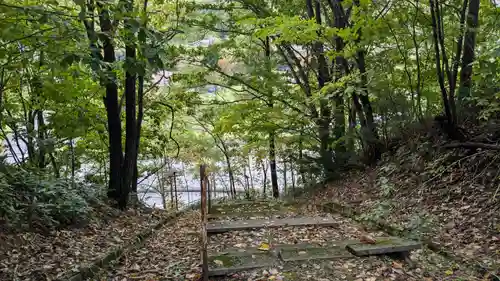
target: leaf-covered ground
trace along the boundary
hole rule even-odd
[[[364,172],[354,175],[349,179],[329,184],[327,190],[318,193],[316,199],[333,198],[345,203],[349,202],[358,212],[362,213],[361,218],[368,221],[382,220],[396,228],[407,230],[410,236],[417,238],[430,238],[460,259],[479,268],[487,268],[490,272],[499,276],[500,270],[500,213],[499,170],[500,160],[497,153],[489,151],[447,150],[429,150],[429,146],[422,144],[416,146],[402,146],[393,156],[387,156],[380,165],[368,173]]]
[[[413,252],[411,257],[415,263],[416,268],[410,268],[407,264],[384,257],[357,258],[275,264],[268,267],[238,273],[216,280],[313,280],[317,281],[336,280],[453,280],[460,278],[464,280],[481,280],[473,276],[473,272],[460,265],[455,264],[441,256],[426,250],[418,250]],[[109,270],[100,276],[101,280],[198,280],[200,271],[199,212],[192,212],[182,217],[174,224],[162,228],[154,237],[150,238],[140,250],[128,254],[118,262]],[[333,241],[352,239],[359,239],[365,235],[370,235],[375,237],[384,236],[382,232],[374,232],[366,233],[361,226],[346,218],[338,215],[324,214],[309,206],[300,210],[310,215],[333,216],[340,224],[336,227],[284,227],[276,229],[265,229],[246,231],[238,231],[210,236],[209,253],[220,252],[230,248],[257,249],[262,242],[270,242],[271,246],[284,243],[291,244],[307,242],[314,242],[325,243]],[[292,216],[296,214],[290,211],[287,215]]]
[[[103,208],[97,215],[100,219],[89,222],[85,227],[79,228],[55,231],[45,234],[31,232],[19,233],[0,233],[0,280],[53,280],[61,277],[66,273],[75,270],[80,266],[88,265],[107,254],[116,247],[121,247],[133,241],[138,234],[159,223],[164,214],[163,212],[143,212],[132,210],[125,212],[121,212],[108,208]]]

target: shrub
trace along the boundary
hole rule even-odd
[[[55,228],[88,221],[92,209],[90,204],[96,203],[100,197],[99,188],[93,185],[78,183],[74,183],[66,179],[57,179],[37,171],[19,169],[18,167],[4,167],[0,173],[0,216],[8,226],[18,228],[41,229],[41,230]]]

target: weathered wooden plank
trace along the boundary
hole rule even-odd
[[[360,242],[358,243],[347,245],[346,248],[348,251],[357,256],[377,255],[401,252],[407,252],[412,250],[421,248],[421,243],[416,241],[409,240],[405,240],[400,238],[385,238],[383,239],[377,238],[377,244],[365,244]]]
[[[313,260],[328,259],[351,258],[356,257],[349,252],[345,248],[346,243],[343,241],[337,244],[339,245],[331,246],[323,246],[305,245],[301,245],[297,247],[285,247],[279,250],[279,254],[280,258],[285,262],[296,261]]]
[[[352,254],[346,251],[345,253],[338,254],[330,253],[311,255],[305,255],[285,256],[281,256],[281,259],[285,262],[301,261],[316,260],[327,260],[351,258],[355,258],[356,257]]]
[[[253,212],[249,211],[237,212],[239,211],[232,212],[216,213],[208,214],[208,219],[214,219],[227,217],[232,218],[242,218],[263,217],[268,217],[283,216],[288,214],[289,212],[285,210],[281,210],[277,211],[273,210],[267,210],[265,211],[257,211]]]
[[[215,222],[207,224],[207,233],[221,233],[238,230],[256,229],[263,228],[276,228],[288,226],[313,226],[311,225],[328,227],[331,226],[338,226],[338,224],[335,220],[331,218],[311,217],[303,217],[301,218],[270,219],[252,220],[247,220],[224,222]]]
[[[278,259],[277,254],[271,251],[260,251],[258,252],[251,251],[247,252],[234,253],[230,254],[226,252],[215,253],[218,255],[210,256],[209,258],[211,266],[210,265],[209,274],[211,276],[218,276],[230,274],[235,272],[249,270],[262,267],[267,267],[279,263]]]
[[[341,240],[339,241],[329,241],[325,243],[311,243],[283,244],[273,244],[271,248],[271,252],[287,251],[298,250],[298,251],[306,249],[319,248],[340,248],[345,252],[345,246],[349,244],[359,243],[359,240]],[[230,247],[223,250],[219,252],[209,252],[209,256],[220,255],[229,255],[240,256],[256,254],[260,254],[264,253],[256,247],[246,247],[242,248],[238,247]]]
[[[217,268],[213,268],[209,269],[209,275],[210,277],[217,276],[222,276],[227,275],[238,272],[255,269],[258,268],[267,267],[271,265],[267,263],[260,263],[258,264],[250,264],[232,267]]]

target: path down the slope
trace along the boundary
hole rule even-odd
[[[294,261],[294,257],[311,254],[306,248],[288,253],[289,260],[285,262],[269,262],[266,266],[234,273],[220,277],[211,277],[210,280],[313,280],[317,281],[352,280],[358,281],[395,280],[461,280],[481,280],[474,277],[470,273],[440,256],[424,249],[413,251],[410,258],[414,261],[414,267],[386,256],[372,256],[366,257],[344,256],[332,259],[300,259]],[[247,219],[276,219],[303,216],[321,217],[335,220],[336,224],[327,227],[309,226],[285,226],[274,228],[251,229],[234,231],[211,235],[209,239],[209,253],[212,257],[223,256],[230,252],[244,252],[254,259],[260,259],[258,248],[264,243],[270,244],[271,248],[281,245],[318,245],[327,247],[336,241],[354,241],[366,236],[384,237],[388,235],[381,232],[366,232],[363,228],[347,218],[334,214],[326,214],[312,207],[299,207],[291,205],[277,207],[276,203],[272,203],[272,212],[267,212],[266,204],[251,207],[252,212],[243,212],[238,218],[229,210],[215,206],[214,213],[218,213],[217,220],[229,221]],[[182,217],[173,225],[162,228],[157,234],[146,242],[143,248],[126,255],[111,269],[101,275],[101,280],[200,280],[200,244],[199,240],[200,220],[199,212],[190,212]],[[211,259],[212,264],[227,266],[232,261],[222,258]],[[280,215],[272,215],[273,212]]]

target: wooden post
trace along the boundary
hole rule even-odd
[[[201,196],[201,241],[202,273],[202,281],[208,281],[208,265],[207,244],[208,244],[207,237],[207,232],[206,228],[207,220],[207,196],[206,173],[206,166],[201,164],[200,169],[200,174]]]
[[[293,163],[291,163],[291,170],[292,186],[292,194],[295,199],[295,173]]]
[[[212,188],[215,199],[217,197],[216,186],[216,181],[214,172],[212,175]]]
[[[176,172],[173,173],[173,177],[172,181],[173,180],[175,195],[175,206],[176,210],[179,210],[178,205],[178,196],[176,182]]]
[[[287,180],[287,171],[286,158],[283,162],[284,167],[283,169],[284,185],[284,193],[286,196]]]
[[[174,191],[173,186],[172,177],[169,176],[167,172],[167,178],[169,179],[170,183],[170,208],[173,208],[174,206],[174,193],[173,193]]]
[[[206,175],[207,192],[208,194],[208,207],[207,212],[209,215],[211,208],[212,195],[211,192],[211,185],[209,179],[210,178]]]

